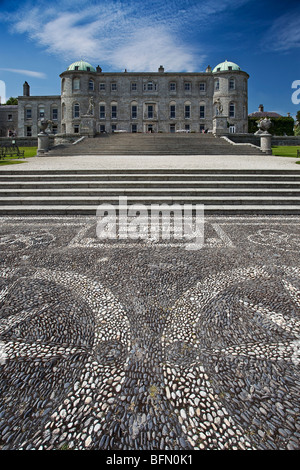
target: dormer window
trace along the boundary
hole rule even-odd
[[[75,71],[78,71],[79,70],[79,66],[75,66]]]
[[[90,67],[88,67],[85,69],[89,72],[90,71]]]

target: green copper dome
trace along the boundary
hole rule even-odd
[[[225,60],[225,61],[219,64],[213,69],[213,73],[221,71],[231,71],[231,70],[235,71],[239,71],[241,70],[239,66],[236,64],[232,62]]]
[[[85,71],[96,72],[95,68],[92,65],[85,61],[81,60],[71,64],[67,69],[67,71]]]

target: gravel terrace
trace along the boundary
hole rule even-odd
[[[189,251],[184,240],[171,239],[117,240],[100,240],[96,234],[97,220],[93,217],[52,217],[2,218],[0,226],[0,376],[1,390],[0,413],[0,449],[182,450],[221,449],[300,449],[299,403],[300,321],[300,270],[299,265],[300,217],[205,217],[204,247]]]

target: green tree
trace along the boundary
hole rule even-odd
[[[11,97],[6,101],[6,105],[17,105],[18,103],[18,98],[12,97]]]

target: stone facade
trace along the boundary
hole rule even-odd
[[[18,96],[18,136],[23,137],[36,137],[39,131],[38,126],[38,121],[42,119],[51,120],[53,123],[53,133],[60,133],[61,129],[61,97],[59,96]]]
[[[18,127],[18,105],[2,105],[0,108],[0,137],[13,137],[17,135]]]
[[[70,134],[88,133],[83,124],[90,121],[92,129],[90,133],[113,132],[202,132],[213,131],[216,121],[215,116],[223,116],[227,125],[224,133],[231,132],[246,133],[248,129],[248,74],[240,69],[236,64],[226,61],[213,69],[208,67],[205,72],[197,73],[166,72],[162,66],[155,72],[103,72],[99,65],[96,69],[86,62],[80,61],[73,64],[61,74],[61,96],[30,96],[29,85],[25,81],[23,95],[19,99],[18,136],[36,136],[38,132],[37,123],[39,119],[53,120],[55,133]]]

